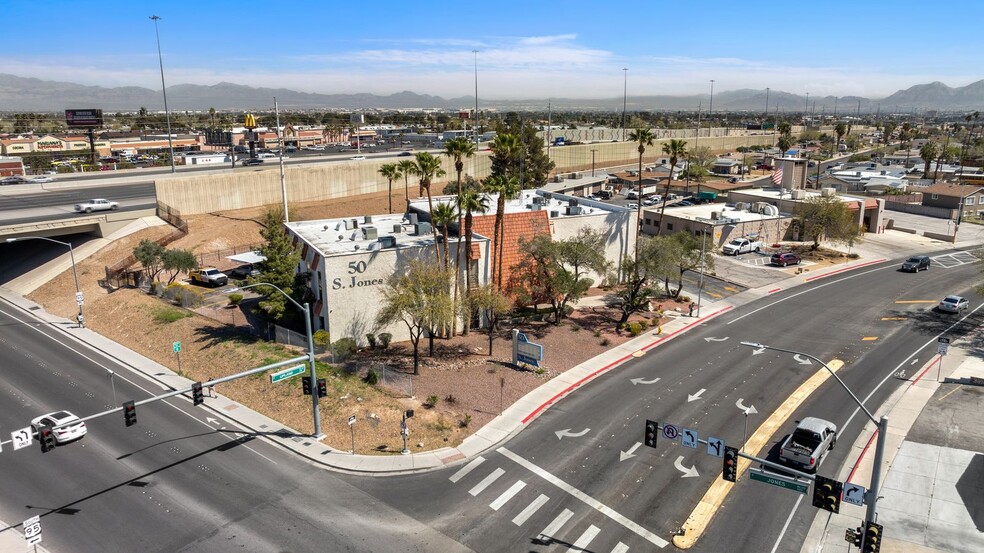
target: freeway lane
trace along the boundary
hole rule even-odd
[[[97,188],[65,188],[47,192],[16,195],[0,195],[0,225],[5,225],[32,222],[39,220],[60,219],[78,217],[85,215],[74,212],[73,206],[80,201],[95,197],[108,199],[119,202],[121,211],[144,209],[156,207],[156,194],[153,182],[141,182],[122,185],[101,186]]]
[[[58,552],[173,551],[464,551],[458,544],[384,505],[335,476],[302,461],[259,438],[238,429],[207,409],[191,407],[190,402],[178,398],[137,407],[138,425],[126,428],[119,413],[88,422],[89,434],[81,440],[42,454],[36,442],[28,449],[13,451],[9,443],[0,454],[0,475],[5,483],[0,503],[0,518],[11,523],[40,514],[45,546]],[[136,376],[100,355],[65,340],[58,333],[5,304],[0,304],[0,352],[4,400],[0,405],[0,426],[9,430],[22,428],[37,414],[65,408],[83,417],[115,404],[107,369],[115,370],[116,400],[145,398],[161,386]]]
[[[672,423],[736,444],[742,442],[744,417],[736,402],[755,406],[760,413],[749,420],[750,433],[798,386],[819,368],[768,352],[757,355],[737,342],[747,340],[806,351],[823,359],[844,360],[841,376],[864,397],[882,380],[888,367],[895,367],[930,340],[953,319],[930,312],[925,304],[896,304],[900,300],[937,300],[947,293],[968,293],[979,269],[971,264],[916,274],[900,274],[894,262],[827,278],[747,305],[719,317],[606,374],[544,413],[497,452],[489,452],[465,474],[457,475],[460,467],[402,480],[361,480],[359,486],[478,551],[532,550],[540,533],[559,543],[580,544],[594,551],[652,550],[664,544],[679,529],[722,466],[719,458],[663,440],[655,450],[640,446],[645,418]],[[744,481],[737,485],[714,521],[710,535],[696,545],[699,551],[770,551],[796,501],[788,492]],[[829,381],[777,431],[772,444],[782,439],[799,417],[814,413],[843,424],[853,410],[842,391]],[[783,551],[797,551],[815,512],[809,507],[797,511],[781,544]],[[834,475],[851,448],[839,447],[827,459],[821,472]],[[857,418],[843,433],[841,444],[850,444],[861,428]],[[871,397],[876,407],[899,382],[891,381]],[[637,377],[651,383],[632,384]]]

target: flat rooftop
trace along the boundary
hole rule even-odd
[[[290,222],[285,225],[288,229],[321,252],[326,257],[337,255],[378,251],[385,248],[384,242],[389,242],[389,239],[379,240],[384,237],[392,237],[392,243],[394,248],[409,247],[433,247],[434,239],[430,230],[420,235],[414,235],[414,225],[402,214],[385,214],[380,215],[351,217],[310,221]],[[449,242],[456,242],[458,238],[450,237]],[[485,239],[477,236],[472,240],[479,241]]]
[[[602,214],[603,213],[617,213],[631,211],[627,208],[604,203],[596,200],[537,190],[523,190],[516,199],[505,201],[505,214],[527,212],[540,210],[547,211],[550,218],[563,218]],[[410,201],[411,208],[425,213],[429,212],[428,201],[424,198]],[[487,215],[494,215],[499,194],[485,193],[490,209]],[[451,203],[455,201],[454,196],[441,196],[432,198],[433,204],[444,203]],[[568,213],[567,208],[571,206],[572,199],[580,209],[575,213]]]
[[[665,214],[676,218],[715,224],[729,224],[749,222],[767,221],[779,218],[783,215],[767,215],[756,211],[738,210],[735,204],[711,203],[691,206],[675,207],[667,206]],[[659,216],[659,205],[643,208],[644,212]],[[718,214],[717,218],[714,217],[714,212]]]

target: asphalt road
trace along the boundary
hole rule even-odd
[[[189,400],[175,398],[137,407],[138,424],[127,429],[119,412],[88,422],[88,436],[44,454],[35,441],[29,448],[14,451],[8,441],[0,454],[0,472],[5,490],[0,498],[0,519],[12,524],[40,514],[44,547],[56,552],[140,551],[145,552],[317,551],[465,551],[453,541],[372,498],[335,475],[305,463],[255,435],[241,431],[206,409],[192,407]],[[159,386],[131,373],[100,354],[53,337],[53,331],[6,304],[0,303],[0,349],[5,400],[0,405],[0,426],[10,431],[25,427],[34,416],[65,408],[82,417],[104,411],[127,399],[141,400],[162,391]]]
[[[88,187],[68,188],[36,193],[12,195],[0,195],[0,225],[6,225],[56,219],[78,217],[86,214],[76,213],[73,209],[74,204],[93,197],[110,199],[120,204],[120,211],[129,211],[156,207],[156,193],[153,181],[103,186],[93,189]]]
[[[824,279],[732,310],[604,375],[544,413],[501,449],[488,453],[463,474],[461,466],[415,477],[356,480],[357,485],[393,506],[478,551],[542,551],[550,544],[566,544],[592,551],[653,551],[671,540],[721,469],[721,459],[663,440],[655,450],[640,445],[646,418],[697,430],[700,437],[714,436],[739,445],[745,432],[742,406],[754,405],[759,413],[748,418],[749,434],[819,367],[800,364],[789,355],[766,351],[758,355],[738,342],[745,340],[806,352],[825,360],[840,359],[846,364],[839,374],[871,408],[879,405],[900,382],[890,376],[900,368],[926,361],[935,353],[935,337],[960,318],[937,313],[930,307],[946,293],[964,293],[976,308],[982,300],[970,292],[980,268],[967,264],[915,274],[900,274],[895,261]],[[694,551],[798,551],[816,512],[806,497],[747,479],[736,485]],[[771,442],[770,460],[776,460],[775,448],[803,415],[829,418],[842,428],[839,446],[824,459],[820,474],[837,474],[864,422],[851,399],[831,380],[825,384],[778,430]],[[949,332],[966,332],[970,325],[962,324]],[[900,303],[896,301],[925,301],[934,303]]]

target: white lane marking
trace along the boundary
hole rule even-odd
[[[628,551],[629,547],[620,541],[612,551],[611,553],[624,553]]]
[[[490,508],[497,511],[517,494],[521,490],[526,486],[525,482],[521,481],[517,481],[494,501],[490,504]]]
[[[470,462],[454,474],[449,479],[452,483],[456,483],[479,465],[485,461],[484,457],[479,456]]]
[[[792,518],[801,503],[804,496],[801,494],[797,494],[798,496],[796,502],[794,506],[791,510],[770,553],[776,553],[783,537],[788,528]]]
[[[542,505],[549,501],[549,497],[540,493],[537,499],[531,503],[512,520],[515,525],[520,526],[526,522]]]
[[[600,531],[601,530],[592,524],[572,545],[568,550],[570,552],[583,552]]]
[[[646,529],[581,491],[568,484],[545,470],[503,447],[499,447],[497,451],[508,458],[572,496],[643,538],[660,548],[664,548],[669,543],[647,529]]]
[[[573,516],[573,512],[565,508],[538,536],[541,538],[553,538],[569,520]]]
[[[830,281],[819,285],[813,288],[789,295],[783,298],[737,317],[726,323],[726,325],[729,325],[763,310],[774,306],[785,301],[817,290],[830,285],[839,283],[843,281],[876,272],[881,270],[894,269],[894,265],[889,267],[884,267],[871,270],[846,276],[846,277]]]
[[[483,491],[506,472],[501,468],[498,468],[488,475],[480,482],[472,488],[469,492],[472,496],[476,496]]]

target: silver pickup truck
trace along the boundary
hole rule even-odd
[[[824,455],[828,450],[832,450],[836,442],[837,427],[834,423],[814,417],[806,417],[800,421],[796,428],[786,439],[780,447],[780,459],[792,465],[798,466],[807,471],[815,471]]]

